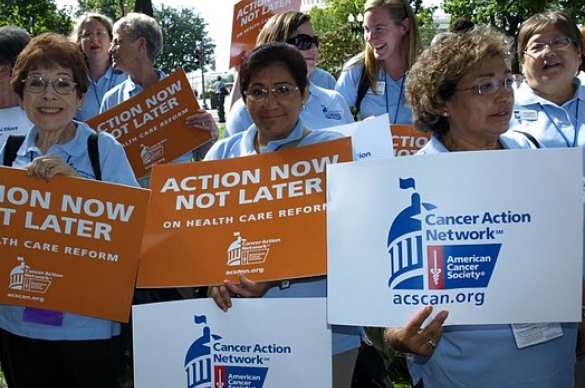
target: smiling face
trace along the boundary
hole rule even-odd
[[[307,64],[307,68],[309,76],[316,68],[316,64],[318,53],[318,47],[314,44],[307,50],[299,50],[303,56]],[[305,22],[297,28],[297,29],[289,38],[293,38],[299,35],[304,34],[313,37],[315,34],[312,26],[310,22]]]
[[[364,30],[364,39],[371,48],[374,54],[375,58],[382,61],[386,61],[396,55],[402,55],[402,38],[409,31],[408,19],[405,19],[402,24],[397,24],[392,18],[390,12],[386,6],[379,6],[369,9],[364,15],[364,20],[363,24]]]
[[[482,145],[496,142],[501,134],[507,131],[513,108],[513,90],[505,88],[503,84],[510,72],[502,58],[498,56],[494,56],[483,62],[480,67],[464,75],[457,85],[457,90],[450,100],[445,102],[445,109],[449,122],[449,131],[444,135],[449,143],[461,143],[477,145],[479,150]],[[494,94],[478,94],[476,85],[485,85],[493,76],[497,79],[499,88]]]
[[[85,24],[81,32],[81,47],[90,64],[104,62],[110,60],[108,50],[111,43],[111,40],[106,27],[96,19],[90,19]]]
[[[61,132],[70,124],[77,110],[83,106],[84,97],[78,95],[77,88],[68,94],[60,94],[55,91],[54,83],[49,83],[45,89],[39,93],[32,92],[25,86],[21,105],[31,122],[37,126],[40,132]],[[73,72],[69,69],[58,66],[35,68],[28,73],[28,77],[40,77],[44,80],[52,82],[58,79],[68,80],[74,82]]]
[[[573,95],[572,83],[581,62],[581,54],[573,43],[564,48],[553,50],[548,46],[538,55],[531,55],[529,50],[531,46],[537,43],[543,43],[548,44],[558,38],[562,38],[565,36],[556,27],[551,25],[545,28],[538,33],[533,35],[528,41],[526,45],[527,51],[523,56],[523,68],[526,79],[529,86],[540,94],[546,96],[553,96],[561,94],[569,95]]]
[[[246,106],[254,123],[258,128],[259,144],[264,145],[271,141],[286,138],[292,131],[296,125],[298,120],[300,111],[305,102],[308,97],[308,87],[303,95],[299,90],[292,90],[298,86],[289,70],[284,64],[278,63],[273,63],[264,67],[252,74],[248,90],[266,89],[270,92],[260,101],[254,101],[249,97],[246,98]],[[289,87],[290,91],[286,98],[280,98],[270,90],[277,89],[282,86]]]

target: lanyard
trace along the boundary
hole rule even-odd
[[[391,124],[396,124],[398,116],[400,110],[400,106],[402,97],[406,74],[404,74],[402,78],[401,86],[400,88],[400,92],[398,96],[397,106],[395,111],[394,120]],[[388,89],[388,85],[387,74],[385,71],[385,94],[386,110],[389,114]]]
[[[574,129],[574,138],[572,144],[572,146],[565,134],[562,132],[553,119],[540,103],[538,103],[539,107],[545,114],[550,122],[552,123],[556,130],[562,137],[569,148],[575,148],[577,145],[578,122],[579,114],[579,105],[580,101],[577,97],[576,106],[575,117],[573,125]]]
[[[98,104],[98,108],[100,107],[101,103],[101,99],[98,94],[98,85],[99,79],[98,82],[94,82],[90,77],[90,82],[92,82],[94,86],[94,93]],[[105,92],[111,90],[114,77],[113,71],[109,80],[108,87]],[[108,73],[108,71],[107,70],[103,77],[105,77]],[[102,98],[104,94],[105,96],[105,93],[103,93]]]

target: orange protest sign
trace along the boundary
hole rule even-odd
[[[179,69],[172,74],[164,78],[154,85],[124,102],[88,120],[87,124],[99,132],[106,131],[110,133],[124,146],[126,154],[137,178],[141,177],[149,173],[152,166],[158,163],[167,163],[211,140],[212,136],[209,131],[189,128],[185,123],[185,119],[200,109],[183,69]]]
[[[147,190],[90,180],[57,176],[50,182],[27,177],[24,170],[0,167],[0,282],[0,303],[39,308],[73,313],[124,322],[128,321],[131,306],[145,215],[150,194]]]
[[[287,11],[300,11],[301,0],[242,0],[234,5],[231,45],[229,68],[236,66],[241,62],[243,53],[252,51],[256,45],[256,37],[268,19],[275,14]]]
[[[430,132],[427,133],[418,131],[411,125],[394,124],[390,124],[390,131],[392,135],[393,147],[395,156],[406,156],[415,154],[420,149],[428,142],[431,136]]]
[[[326,189],[325,184],[326,164],[352,161],[351,139],[344,138],[319,144],[253,156],[170,166],[161,165],[154,168],[151,183],[153,195],[146,224],[137,283],[139,287],[187,286],[221,284],[225,278],[237,281],[237,272],[242,271],[255,281],[296,278],[326,274]]]

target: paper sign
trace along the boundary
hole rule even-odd
[[[325,165],[353,160],[350,138],[343,138],[328,142],[265,154],[182,165],[158,165],[154,168],[151,182],[152,198],[145,228],[145,234],[137,283],[138,287],[188,286],[221,284],[225,279],[238,280],[237,273],[242,272],[255,281],[262,281],[322,275],[326,274],[325,187]]]
[[[412,125],[394,124],[390,124],[390,131],[392,135],[393,147],[395,156],[406,156],[415,154],[420,149],[430,140],[431,134],[430,132],[423,132],[417,131]]]
[[[583,277],[583,254],[582,153],[580,149],[549,149],[461,152],[375,160],[329,166],[327,174],[328,276],[328,323],[375,326],[404,326],[424,305],[434,305],[433,315],[444,309],[450,312],[446,324],[484,324],[577,322],[581,321],[581,301]]]
[[[300,11],[301,0],[265,0],[261,1],[255,0],[242,0],[234,5],[232,32],[230,56],[229,69],[241,63],[243,53],[250,53],[256,47],[256,39],[258,34],[268,19],[277,13],[281,13],[287,11]]]
[[[91,180],[57,176],[49,182],[26,177],[25,170],[0,167],[0,201],[1,205],[0,242],[0,303],[56,310],[124,322],[128,322],[133,293],[146,210],[150,193],[146,190]]]
[[[174,73],[126,101],[86,121],[89,126],[99,131],[108,131],[124,146],[126,154],[135,174],[138,179],[149,173],[152,166],[158,163],[168,163],[212,139],[212,134],[208,131],[190,128],[185,124],[185,119],[200,109],[183,69],[178,69]]]
[[[136,388],[162,387],[190,387],[259,388],[282,387],[322,388],[332,386],[331,371],[331,333],[327,326],[325,318],[325,298],[282,298],[242,299],[234,300],[233,307],[226,313],[219,309],[211,298],[133,306],[134,372],[134,383]]]
[[[327,128],[328,131],[333,131],[341,133],[352,138],[352,145],[358,160],[367,159],[373,159],[390,157],[394,156],[392,136],[388,129],[388,115],[384,114],[376,117],[369,118],[363,121]]]

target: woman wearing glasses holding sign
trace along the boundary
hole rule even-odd
[[[98,179],[88,152],[88,139],[95,131],[82,122],[72,120],[76,112],[83,104],[85,94],[88,89],[88,77],[84,57],[73,42],[59,34],[43,34],[31,40],[19,56],[14,66],[11,84],[30,121],[34,124],[17,150],[12,167],[26,169],[28,176],[49,181],[58,175],[90,179]],[[0,305],[0,337],[6,362],[1,366],[15,387],[31,388],[36,387],[112,388],[118,387],[117,376],[123,367],[123,350],[119,342],[120,324],[112,321],[56,311],[10,305]],[[97,139],[101,180],[125,185],[139,187],[121,145],[109,133],[100,133]],[[0,151],[0,160],[6,160],[8,141]]]
[[[270,43],[258,47],[245,58],[240,70],[240,85],[242,92],[242,99],[253,121],[252,125],[246,130],[216,143],[207,154],[206,160],[224,159],[259,154],[318,143],[343,137],[341,134],[324,130],[314,131],[304,126],[301,111],[309,96],[309,85],[307,81],[307,67],[303,57],[296,48],[284,43]],[[226,280],[225,285],[210,287],[209,292],[219,307],[226,311],[231,307],[231,297],[326,297],[326,278],[322,277],[292,283],[287,287],[279,287],[276,282],[256,283],[242,274],[237,285]],[[359,327],[333,326],[333,386],[337,388],[349,388],[360,341]]]
[[[582,59],[583,43],[580,31],[568,15],[562,12],[553,12],[533,15],[522,24],[518,39],[518,56],[523,65],[525,80],[515,92],[515,108],[510,128],[531,133],[544,147],[583,147],[585,143],[585,90],[577,76]]]
[[[419,30],[414,13],[407,0],[368,0],[364,7],[364,38],[366,42],[366,48],[364,52],[351,59],[345,66],[337,82],[336,90],[341,93],[355,114],[365,118],[371,116],[378,116],[388,112],[390,124],[412,124],[412,112],[403,97],[406,74],[415,61],[420,51],[421,41]]]
[[[389,327],[384,330],[384,339],[394,350],[405,353],[414,388],[477,388],[492,387],[525,388],[574,387],[573,380],[577,323],[462,325],[442,326],[448,316],[448,311],[440,311],[425,325],[433,310],[432,306],[425,306],[417,312],[404,327]],[[425,50],[411,70],[406,85],[406,97],[413,109],[414,125],[419,130],[432,132],[431,141],[418,152],[426,154],[467,151],[519,149],[536,147],[524,135],[508,130],[514,102],[513,86],[514,80],[509,67],[509,52],[506,36],[483,27],[479,27],[469,32],[447,35],[438,43]]]
[[[306,125],[312,129],[320,129],[350,123],[354,121],[347,105],[340,94],[332,90],[327,90],[332,84],[333,77],[328,73],[316,67],[319,39],[314,34],[309,15],[294,11],[290,11],[274,15],[269,19],[260,32],[257,38],[257,46],[267,43],[276,42],[285,42],[296,47],[305,60],[309,76],[309,96],[301,112],[301,116]],[[231,135],[246,130],[253,122],[243,100],[238,100],[231,108],[227,121],[227,133]]]

